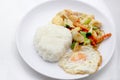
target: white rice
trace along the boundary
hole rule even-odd
[[[45,26],[44,25],[41,29],[40,27],[35,34],[34,41],[34,45],[36,50],[44,60],[52,62],[58,61],[69,48],[72,42],[72,36],[70,30],[68,30],[68,29],[61,26],[58,26],[53,24],[49,24]]]

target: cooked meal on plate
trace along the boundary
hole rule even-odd
[[[58,62],[59,66],[66,72],[72,74],[91,74],[96,72],[99,68],[102,63],[102,56],[98,50],[99,44],[113,35],[110,33],[105,33],[103,29],[102,28],[102,23],[99,21],[95,19],[94,15],[87,14],[73,11],[71,10],[65,10],[58,12],[53,18],[50,25],[48,24],[38,29],[36,32],[33,40],[35,49],[42,59],[49,62]]]

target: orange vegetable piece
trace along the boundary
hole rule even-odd
[[[110,33],[108,33],[104,35],[97,39],[97,43],[99,43],[104,40],[110,37],[111,37],[112,34]]]
[[[76,21],[72,23],[74,24],[73,25],[77,27],[79,27],[84,31],[88,32],[88,28],[87,28],[79,23],[80,22]]]
[[[98,45],[96,43],[97,39],[95,37],[91,36],[88,38],[91,40],[91,44],[94,46]]]

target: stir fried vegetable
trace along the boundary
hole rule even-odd
[[[96,20],[95,19],[93,15],[83,14],[85,13],[74,12],[70,10],[64,10],[60,12],[53,18],[52,23],[58,25],[63,26],[67,28],[71,31],[73,39],[72,46],[71,44],[71,49],[74,51],[76,51],[80,49],[80,46],[85,45],[92,45],[94,47],[96,46],[103,41],[108,38],[111,37],[112,34],[110,33],[105,34],[103,30],[101,29],[102,25],[101,22],[100,22]]]

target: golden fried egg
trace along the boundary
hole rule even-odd
[[[99,52],[92,47],[90,46],[82,46],[80,51],[68,53],[65,54],[59,62],[59,66],[62,68],[63,68],[64,71],[68,73],[75,74],[91,74],[97,71],[102,62],[102,58]]]

